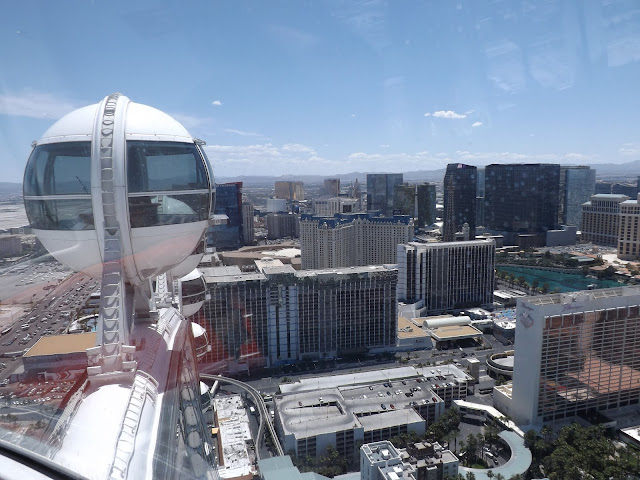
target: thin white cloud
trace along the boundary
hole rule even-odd
[[[375,51],[381,51],[391,44],[386,26],[386,17],[389,6],[385,0],[349,0],[351,1],[341,2],[337,11],[337,15],[340,20]]]
[[[472,127],[479,127],[483,125],[483,123],[478,121],[477,121],[472,124]]]
[[[302,153],[306,153],[316,155],[316,151],[312,148],[301,144],[295,144],[291,143],[289,144],[285,144],[282,146],[282,150],[287,152]]]
[[[383,84],[385,88],[388,88],[401,85],[404,84],[405,78],[404,76],[393,76],[395,77],[390,77],[384,80]]]
[[[434,154],[427,151],[412,153],[372,153],[356,152],[347,156],[351,171],[381,171],[388,170],[388,164],[402,164],[405,171],[418,170],[428,170],[442,168],[451,163],[465,163],[480,166],[496,163],[545,163],[588,164],[599,160],[599,156],[576,153],[561,153],[533,154],[514,152],[476,152],[461,150],[452,153],[442,152]]]
[[[440,111],[436,111],[432,113],[427,112],[423,115],[426,117],[432,116],[437,118],[454,119],[462,119],[468,116],[465,114],[461,114],[451,110],[446,111],[442,110]]]
[[[261,134],[256,132],[252,132],[235,129],[230,128],[226,128],[222,131],[229,133],[241,136],[248,137],[265,137],[265,136]]]
[[[390,148],[390,145],[386,144],[382,144],[378,146],[381,148]]]
[[[279,41],[283,48],[292,53],[297,54],[306,52],[310,48],[317,44],[319,40],[315,35],[292,27],[281,25],[269,25],[266,30]]]
[[[212,100],[212,105],[216,106],[220,106],[222,105],[222,101],[221,101],[217,99],[213,101]]]
[[[301,172],[312,174],[319,174],[337,170],[344,165],[340,162],[332,161],[320,156],[313,147],[300,144],[290,143],[279,146],[271,143],[258,144],[241,146],[235,145],[206,145],[205,149],[212,165],[215,175],[220,176],[265,175],[277,175]]]
[[[605,46],[608,66],[621,66],[630,63],[640,61],[640,26],[638,22],[640,18],[640,10],[635,2],[627,3],[620,2],[616,4],[609,5],[607,9],[603,10],[603,23],[607,40]]]
[[[186,129],[193,129],[202,127],[211,121],[211,119],[206,117],[202,117],[176,112],[168,113],[168,114],[183,125]]]
[[[620,155],[625,156],[636,156],[640,157],[640,144],[632,142],[623,144],[618,151]]]
[[[508,93],[516,93],[522,90],[526,87],[526,78],[522,52],[519,46],[511,41],[501,41],[490,45],[485,49],[485,53],[487,60],[488,79],[498,88]]]
[[[4,94],[0,95],[0,115],[18,116],[25,117],[43,119],[57,119],[79,107],[79,105],[61,97],[46,93],[31,91],[26,91],[19,94]]]

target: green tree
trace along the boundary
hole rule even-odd
[[[526,447],[531,449],[535,443],[535,442],[537,438],[537,434],[535,430],[531,429],[526,432],[525,433],[524,439],[524,443]]]
[[[549,288],[550,288],[548,283],[544,282],[541,288],[541,292],[545,294],[549,292]]]
[[[477,458],[477,451],[479,445],[477,439],[473,434],[469,434],[466,439],[467,448],[466,451],[466,455],[467,465],[472,465]]]
[[[498,441],[498,436],[499,430],[495,425],[491,424],[484,427],[484,434],[485,442],[490,446],[496,446]]]

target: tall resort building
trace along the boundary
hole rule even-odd
[[[402,185],[403,181],[403,174],[383,173],[378,174],[367,174],[367,211],[378,211],[384,216],[392,215],[393,211],[395,188],[398,185]]]
[[[411,216],[397,215],[390,217],[383,217],[363,213],[361,214],[337,214],[332,217],[324,217],[307,214],[302,214],[300,224],[301,262],[302,269],[314,269],[389,264],[396,264],[396,249],[398,244],[410,242],[413,237],[413,221]]]
[[[561,166],[560,171],[560,196],[559,223],[563,225],[575,225],[580,231],[582,216],[582,204],[588,201],[594,193],[595,186],[596,170],[586,166]]]
[[[582,205],[582,223],[581,240],[584,242],[589,242],[600,245],[617,246],[618,242],[621,210],[621,205],[630,198],[626,196],[618,194],[596,194],[591,197],[590,201],[586,202]]]
[[[444,192],[444,210],[443,241],[448,242],[455,240],[455,234],[462,230],[464,224],[467,223],[469,227],[469,239],[475,240],[477,189],[477,167],[464,164],[457,163],[448,165],[445,174],[443,186]]]
[[[640,258],[640,194],[638,194],[635,200],[629,200],[625,201],[620,204],[620,225],[618,239],[618,258],[625,260],[636,260]]]
[[[243,229],[244,223],[242,197],[243,182],[230,182],[216,185],[215,210],[215,214],[224,215],[228,217],[226,223],[215,225],[208,228],[207,236],[208,236],[207,242],[209,246],[214,246],[219,250],[233,250],[239,248],[244,245],[244,234]]]
[[[396,294],[397,272],[394,266],[372,266],[338,269],[297,271],[288,266],[265,267],[258,273],[241,273],[237,267],[201,268],[207,285],[207,299],[198,314],[199,323],[206,328],[212,349],[203,359],[203,370],[214,372],[235,372],[255,367],[274,366],[297,361],[335,357],[344,354],[390,349],[395,347],[397,335],[397,315]]]
[[[517,238],[519,234],[539,234],[542,239],[547,231],[557,229],[560,200],[560,165],[554,164],[490,164],[485,169],[485,226],[491,230],[505,235],[505,241],[514,244],[518,244]]]
[[[640,400],[640,286],[627,286],[617,288],[548,295],[517,299],[516,343],[512,395],[509,413],[519,424],[538,424],[556,421],[593,411],[602,411],[638,404]]]
[[[459,242],[427,243],[429,244],[413,243],[398,245],[398,283],[397,292],[399,301],[410,303],[424,301],[427,315],[438,314],[455,309],[493,304],[495,252],[495,242],[490,239]]]

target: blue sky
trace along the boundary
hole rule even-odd
[[[97,102],[115,90],[137,102],[149,104],[177,117],[194,136],[207,140],[207,151],[217,176],[345,173],[355,171],[404,171],[440,168],[453,161],[481,165],[500,162],[617,163],[640,159],[640,4],[636,1],[382,1],[378,0],[165,2],[159,1],[37,1],[4,2],[0,31],[0,181],[20,181],[30,146],[55,120],[76,107]]]

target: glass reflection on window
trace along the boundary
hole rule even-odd
[[[45,230],[94,230],[94,222],[91,199],[86,199],[61,199],[41,200],[25,199],[25,204],[26,212],[32,227],[36,229]]]
[[[207,192],[198,194],[167,195],[137,196],[129,197],[129,211],[131,227],[135,228],[177,224],[202,221],[208,219],[209,203],[209,196]]]
[[[86,142],[66,142],[38,145],[33,151],[28,161],[25,172],[24,185],[24,195],[29,196],[64,195],[76,194],[90,195],[91,149],[91,142]]]
[[[194,190],[209,190],[209,183],[202,158],[194,144],[173,142],[167,142],[127,141],[127,168],[129,193],[161,191]]]

